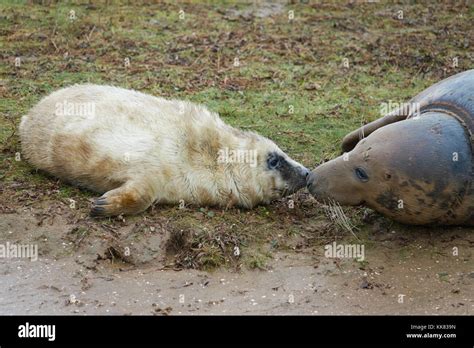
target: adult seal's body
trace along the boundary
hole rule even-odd
[[[206,205],[252,207],[289,194],[305,186],[308,170],[291,159],[270,140],[254,133],[240,131],[225,124],[218,115],[209,111],[203,106],[181,101],[162,99],[134,91],[109,86],[87,85],[76,85],[55,92],[42,100],[21,120],[20,133],[23,155],[36,167],[66,181],[103,194],[93,205],[91,213],[97,215],[135,214],[144,210],[154,202]]]
[[[405,106],[351,133],[344,138],[342,146],[345,154],[316,168],[308,178],[308,188],[317,199],[329,201],[334,200],[344,205],[355,205],[364,204],[397,221],[409,224],[431,224],[474,225],[474,186],[473,182],[474,164],[474,70],[469,70],[446,79],[430,87],[415,97]]]

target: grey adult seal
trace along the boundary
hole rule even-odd
[[[474,134],[474,69],[447,78],[420,93],[408,103],[393,112],[350,133],[343,139],[342,148],[345,154],[316,168],[308,178],[307,184],[309,191],[320,201],[335,201],[343,205],[356,205],[363,204],[397,221],[409,224],[474,225]]]

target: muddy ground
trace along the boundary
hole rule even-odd
[[[442,231],[428,228],[414,228],[408,231],[388,228],[383,218],[370,216],[375,219],[363,262],[341,258],[327,258],[323,245],[310,247],[299,238],[292,251],[275,251],[263,269],[229,268],[203,271],[178,267],[166,241],[179,231],[171,232],[158,211],[144,215],[134,221],[115,219],[108,225],[89,217],[83,212],[73,211],[67,203],[43,201],[14,207],[1,206],[0,222],[1,240],[19,244],[38,244],[39,260],[11,259],[0,260],[0,272],[2,279],[0,290],[0,314],[143,314],[164,315],[187,314],[470,314],[474,314],[474,272],[473,249],[474,239],[471,231],[463,228],[449,228]],[[119,253],[128,245],[131,249],[129,256]]]

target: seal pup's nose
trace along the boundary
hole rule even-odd
[[[308,169],[304,167],[302,167],[301,170],[302,175],[306,178],[308,178],[309,174],[310,176],[311,171]]]

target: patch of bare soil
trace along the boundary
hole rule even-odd
[[[268,1],[256,2],[252,6],[241,10],[231,8],[221,12],[224,14],[224,18],[231,21],[244,20],[246,21],[251,20],[254,18],[261,18],[270,17],[282,13],[285,9],[285,2],[281,1],[266,2]]]
[[[0,213],[0,241],[21,244],[38,244],[39,258],[36,262],[25,259],[0,259],[0,314],[151,314],[158,315],[231,314],[474,314],[474,264],[472,247],[474,239],[469,229],[451,228],[441,232],[424,228],[395,231],[374,224],[363,262],[340,258],[335,259],[324,257],[324,248],[302,248],[292,251],[275,253],[266,270],[234,270],[220,269],[214,272],[194,270],[174,270],[166,267],[164,246],[170,236],[165,234],[166,224],[154,230],[144,222],[126,223],[108,232],[106,228],[87,238],[83,235],[87,229],[80,223],[69,220],[64,212],[44,216],[45,211],[25,208],[21,211]],[[136,248],[128,257],[124,251],[124,244]],[[143,228],[142,234],[131,231],[138,228]]]

